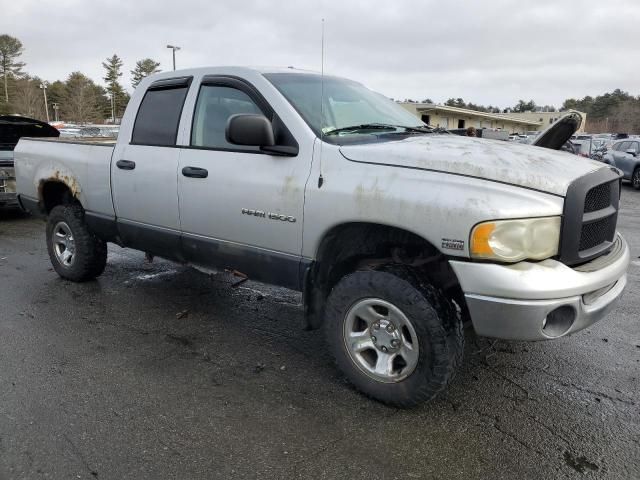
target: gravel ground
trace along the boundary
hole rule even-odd
[[[301,299],[298,293],[250,282],[233,287],[237,279],[223,274],[211,278],[187,268],[162,261],[146,262],[140,253],[111,246],[107,272],[96,282],[74,284],[61,280],[51,269],[44,242],[43,222],[4,211],[0,216],[0,479],[77,478],[121,479],[274,478],[472,478],[485,479],[542,478],[640,479],[640,194],[625,185],[619,227],[631,245],[633,256],[627,293],[609,318],[571,337],[543,343],[493,342],[468,333],[465,363],[449,390],[432,403],[410,410],[395,410],[364,398],[345,383],[328,358],[320,332],[303,331]]]

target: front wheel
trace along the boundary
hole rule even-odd
[[[96,237],[88,228],[84,220],[84,212],[81,206],[76,204],[58,205],[52,209],[48,217],[46,231],[46,238],[48,251],[53,268],[63,278],[76,282],[81,282],[93,279],[101,274],[105,270],[107,255],[107,248],[106,243]]]
[[[401,407],[409,407],[433,398],[448,385],[461,361],[464,341],[462,325],[454,308],[438,290],[419,281],[408,268],[399,267],[389,271],[359,271],[348,275],[339,281],[330,294],[327,305],[325,323],[327,341],[338,366],[354,386],[371,397],[388,404]]]

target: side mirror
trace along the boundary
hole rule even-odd
[[[259,114],[236,114],[231,116],[228,120],[225,132],[226,139],[229,143],[239,145],[265,147],[275,146],[275,138],[271,122],[263,115]]]
[[[631,155],[635,157],[637,155],[637,151],[632,149],[628,149],[627,151],[626,149],[626,153]]]

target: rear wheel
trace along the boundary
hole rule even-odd
[[[421,283],[411,271],[402,267],[394,267],[389,271],[359,271],[346,276],[333,288],[328,300],[325,323],[327,341],[338,366],[355,386],[370,397],[395,406],[408,407],[431,399],[448,385],[461,361],[464,343],[462,325],[453,307],[434,286]]]
[[[81,282],[93,279],[101,274],[105,270],[107,255],[106,243],[96,237],[88,228],[84,220],[84,212],[81,206],[76,204],[58,205],[52,209],[47,220],[46,236],[48,251],[53,268],[63,278],[76,282]]]
[[[640,167],[637,167],[633,172],[631,181],[632,185],[635,189],[640,189]]]

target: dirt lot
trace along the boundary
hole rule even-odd
[[[467,332],[466,362],[449,391],[429,405],[406,411],[392,409],[362,397],[344,382],[327,357],[320,332],[302,331],[302,310],[298,293],[248,282],[234,288],[235,279],[226,275],[209,278],[193,270],[161,261],[146,263],[142,254],[112,246],[106,273],[96,282],[76,285],[59,279],[51,269],[45,247],[43,222],[4,212],[0,221],[0,479],[321,478],[479,478],[587,478],[640,479],[640,193],[625,186],[619,227],[633,248],[628,289],[616,311],[607,319],[572,337],[541,343],[492,342]]]

